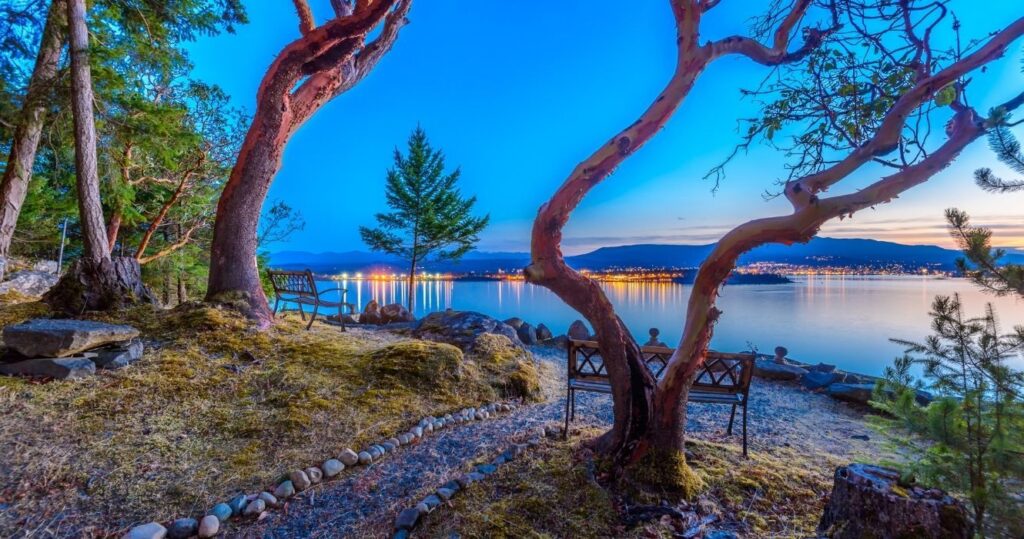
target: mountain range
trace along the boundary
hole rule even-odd
[[[936,246],[910,245],[867,239],[848,239],[817,237],[805,244],[783,245],[771,244],[756,248],[740,257],[740,265],[762,262],[769,262],[811,266],[860,266],[885,267],[898,266],[908,269],[923,267],[952,271],[961,252]],[[634,268],[657,269],[680,269],[697,267],[714,248],[714,244],[690,245],[638,244],[602,248],[566,258],[568,264],[576,269],[605,270]],[[283,251],[271,254],[271,266],[285,269],[310,269],[317,273],[364,272],[408,272],[407,262],[393,256],[361,251],[311,253],[302,251]],[[499,270],[517,271],[529,263],[529,253],[511,252],[477,252],[473,251],[457,262],[435,261],[422,265],[417,269],[435,272],[468,273],[491,273]],[[1003,260],[1008,263],[1024,264],[1024,254],[1010,253]]]

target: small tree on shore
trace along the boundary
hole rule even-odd
[[[912,457],[893,464],[932,485],[964,495],[972,507],[976,526],[982,535],[1017,536],[1024,531],[1024,523],[1018,529],[997,531],[1001,526],[1012,525],[1014,519],[1002,517],[990,523],[986,515],[1009,517],[1023,509],[1010,494],[1011,481],[1024,482],[1024,374],[1005,365],[1024,345],[1024,327],[1018,326],[1014,334],[1002,335],[990,304],[982,317],[965,318],[959,297],[938,296],[931,311],[933,334],[922,343],[900,340],[894,341],[907,347],[907,354],[886,369],[884,380],[877,385],[872,405],[890,415],[872,417],[873,425],[895,442],[903,454]],[[936,392],[936,400],[924,407],[915,400],[921,381],[914,382],[910,369],[915,364],[923,367],[923,374],[929,390]],[[924,436],[930,443],[899,437],[900,431]]]
[[[393,212],[376,214],[377,228],[360,227],[361,238],[371,249],[399,256],[409,262],[407,307],[412,313],[415,302],[415,274],[417,265],[432,256],[445,260],[457,260],[473,248],[478,239],[478,235],[488,224],[489,216],[475,217],[471,213],[476,197],[463,198],[456,186],[460,173],[459,169],[446,174],[443,152],[432,148],[424,131],[417,126],[408,141],[408,155],[404,157],[396,147],[394,154],[394,167],[387,172],[386,187],[386,201]]]

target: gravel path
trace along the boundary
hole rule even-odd
[[[398,511],[464,472],[469,463],[492,457],[531,430],[549,422],[562,422],[565,403],[564,386],[564,358],[541,351],[535,354],[553,367],[548,372],[561,374],[562,379],[549,379],[548,393],[552,396],[547,402],[503,413],[489,420],[458,425],[432,434],[418,444],[404,447],[380,461],[292,499],[285,511],[276,511],[261,522],[228,532],[233,536],[286,538],[309,537],[369,537],[388,529]],[[881,441],[861,420],[862,412],[822,395],[810,393],[794,385],[755,379],[752,385],[748,417],[751,452],[781,446],[790,447],[810,456],[824,454],[850,459],[877,452]],[[740,442],[738,417],[733,437],[724,435],[730,409],[722,405],[694,404],[689,406],[688,435],[707,440]],[[611,421],[611,403],[608,395],[582,393],[577,396],[577,424],[609,425]]]

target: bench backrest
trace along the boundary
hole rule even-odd
[[[747,394],[752,377],[755,356],[751,353],[745,354],[724,353],[709,350],[705,360],[691,386],[704,391]],[[609,378],[596,341],[580,340],[570,340],[568,350],[568,378],[573,379],[609,383]],[[665,347],[642,346],[641,352],[646,363],[656,378],[661,378],[675,349]]]
[[[268,275],[274,289],[275,295],[288,294],[303,296],[316,297],[317,293],[315,282],[312,272],[308,270],[302,271],[293,271],[269,270]]]

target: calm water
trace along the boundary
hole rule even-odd
[[[984,294],[964,280],[921,277],[882,277],[820,276],[794,277],[795,283],[782,285],[754,285],[726,287],[718,304],[724,313],[716,328],[712,348],[723,351],[748,350],[748,343],[769,354],[777,345],[787,346],[790,357],[809,362],[827,362],[852,371],[878,375],[892,358],[903,353],[900,346],[887,341],[893,337],[919,341],[930,332],[928,312],[934,295],[959,293],[969,316],[980,314],[986,301],[993,303],[1005,330],[1024,322],[1024,301],[1014,298],[997,298]],[[448,308],[478,311],[502,319],[517,316],[535,325],[542,321],[558,335],[579,316],[546,289],[521,282],[467,282],[431,281],[417,284],[416,316]],[[606,283],[605,288],[618,312],[641,342],[646,341],[649,327],[660,328],[662,340],[672,346],[678,341],[691,286],[671,283]],[[347,281],[340,284],[348,290],[348,301],[363,307],[371,298],[381,303],[405,302],[406,284],[395,282]],[[1016,358],[1015,364],[1024,368],[1024,359]]]

